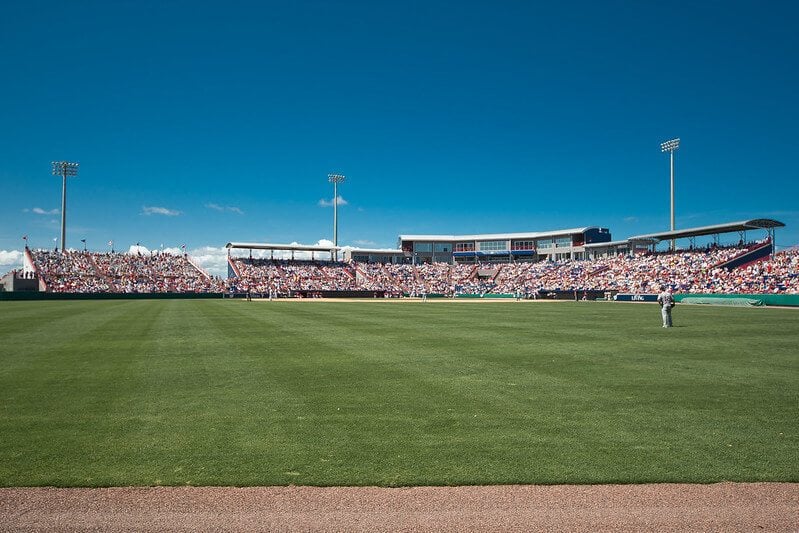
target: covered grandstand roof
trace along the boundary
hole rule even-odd
[[[343,247],[312,245],[290,244],[258,243],[246,243],[230,242],[226,244],[226,248],[231,249],[252,249],[275,250],[301,251],[318,252],[325,252],[349,250],[355,252],[376,254],[381,253],[385,254],[390,253],[400,254],[404,252],[399,249],[378,249]]]
[[[463,241],[503,240],[507,239],[540,238],[553,237],[563,235],[581,234],[591,229],[603,229],[599,227],[595,226],[591,227],[576,228],[542,232],[507,233],[487,234],[457,235],[399,235],[400,241],[419,241],[440,242]]]
[[[251,249],[274,250],[289,250],[298,251],[321,252],[329,252],[342,249],[340,247],[332,246],[307,245],[295,244],[283,244],[261,243],[248,243],[230,242],[226,244],[226,248],[231,249]]]
[[[786,225],[779,221],[771,219],[753,219],[742,221],[678,230],[629,237],[628,241],[658,241],[702,236],[751,230],[756,229],[768,230],[779,227],[783,227]]]

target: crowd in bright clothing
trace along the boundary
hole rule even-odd
[[[799,294],[799,249],[793,249],[731,269],[725,268],[724,263],[746,252],[745,247],[711,247],[706,249],[616,256],[595,259],[506,263],[424,264],[405,264],[229,258],[234,275],[227,280],[208,275],[185,254],[153,253],[98,253],[75,251],[31,251],[36,270],[50,292],[108,292],[137,293],[246,291],[264,294],[284,295],[312,291],[371,291],[397,295],[519,294],[532,295],[550,291],[600,290],[627,293],[656,293],[659,287],[667,286],[677,293],[772,293]]]
[[[224,280],[209,275],[193,264],[188,256],[157,252],[143,254],[139,253],[96,253],[84,251],[54,251],[36,250],[31,253],[36,270],[48,290],[53,292],[88,293],[108,292],[121,293],[210,292],[221,292],[225,290],[226,284]]]
[[[237,275],[228,282],[238,291],[247,291],[264,294],[270,293],[285,294],[301,291],[326,291],[359,290],[356,283],[355,272],[349,264],[340,262],[296,261],[250,258],[230,259]]]

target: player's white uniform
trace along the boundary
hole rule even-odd
[[[674,300],[672,294],[667,290],[665,290],[658,295],[657,300],[661,306],[661,310],[664,328],[672,327],[672,322],[671,311],[674,304]]]

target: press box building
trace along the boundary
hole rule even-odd
[[[586,244],[611,242],[611,234],[607,228],[595,227],[585,227],[544,232],[510,233],[463,235],[399,235],[398,247],[404,257],[414,263],[430,263],[435,262],[464,263],[491,262],[504,263],[508,262],[573,259],[586,259]]]

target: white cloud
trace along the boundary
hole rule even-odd
[[[0,250],[0,266],[7,267],[10,269],[17,268],[21,268],[23,263],[23,251],[13,250],[8,251],[4,250]]]
[[[164,207],[152,207],[144,206],[142,213],[149,216],[154,214],[158,215],[171,216],[177,216],[181,214],[181,212],[176,210],[172,210]]]
[[[627,216],[629,217],[624,217],[623,220],[624,222],[633,223],[637,222],[639,221],[638,217],[634,216]]]
[[[374,245],[377,244],[373,241],[360,239],[358,240],[353,241],[355,245],[364,246]]]
[[[23,209],[23,212],[31,212],[35,214],[42,215],[56,215],[60,213],[60,210],[56,208],[57,209],[46,210],[39,207],[35,207],[31,209]]]
[[[188,252],[195,263],[211,275],[227,278],[227,249],[223,247],[204,246],[193,249]]]
[[[222,206],[214,203],[205,204],[207,208],[221,212],[230,212],[238,214],[244,214],[242,210],[238,207],[234,206]]]
[[[137,244],[135,245],[131,245],[129,248],[128,253],[132,255],[135,254],[139,253],[143,255],[149,254],[150,253],[149,249],[143,246]]]
[[[319,199],[318,205],[322,207],[333,207],[333,200]],[[336,198],[336,205],[348,205],[348,202],[339,194]]]

